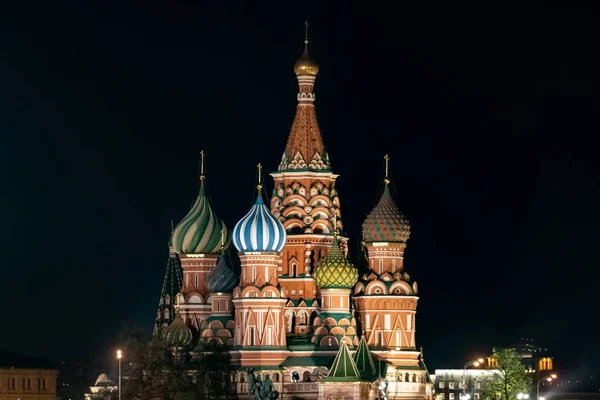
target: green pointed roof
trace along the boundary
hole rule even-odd
[[[360,373],[350,353],[346,344],[342,342],[326,379],[328,381],[356,381],[361,379]]]
[[[358,347],[354,355],[354,361],[360,373],[363,378],[375,378],[377,375],[377,370],[370,351],[364,336],[362,336],[359,343]]]
[[[351,289],[356,283],[358,279],[358,271],[356,267],[348,261],[340,248],[337,235],[334,235],[333,244],[327,256],[316,265],[313,276],[316,283],[320,289],[336,288],[339,289]]]

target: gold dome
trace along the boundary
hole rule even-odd
[[[318,64],[310,58],[308,51],[308,40],[305,40],[305,47],[303,55],[297,61],[294,66],[294,70],[297,75],[305,75],[316,76],[318,72],[319,68]]]

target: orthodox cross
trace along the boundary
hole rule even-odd
[[[262,167],[260,163],[259,162],[257,166],[258,172],[258,181],[257,188],[259,191],[261,190],[263,186],[261,182],[261,175]]]
[[[204,175],[204,151],[202,150],[200,154],[201,154],[201,172],[200,179],[203,180],[204,180],[205,176]]]
[[[308,21],[305,21],[305,44],[308,44]]]
[[[385,161],[385,181],[384,179],[385,184],[389,184],[390,183],[389,174],[389,156],[387,153],[384,157]]]

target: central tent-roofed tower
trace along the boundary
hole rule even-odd
[[[270,173],[274,180],[274,189],[270,204],[271,212],[283,225],[287,234],[287,239],[278,271],[285,295],[288,299],[286,315],[286,329],[288,334],[304,334],[309,331],[311,315],[317,306],[317,290],[312,275],[313,268],[319,260],[325,257],[332,245],[334,230],[342,228],[339,198],[335,186],[337,175],[331,172],[328,154],[325,149],[315,112],[314,84],[319,67],[309,56],[307,28],[306,29],[304,52],[294,66],[299,85],[298,102],[295,116],[285,149],[277,172]],[[346,251],[346,238],[340,237],[340,246]]]

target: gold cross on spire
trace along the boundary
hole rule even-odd
[[[307,44],[308,44],[309,40],[308,42],[308,21],[305,21],[305,39],[304,43]]]
[[[203,181],[205,179],[204,172],[204,151],[202,150],[200,154],[201,154],[201,172],[200,179]]]
[[[177,294],[176,297],[176,303],[175,312],[178,313],[179,313],[180,307],[180,294]]]
[[[259,162],[257,166],[258,172],[258,180],[257,189],[259,190],[259,194],[260,194],[260,190],[264,187],[263,186],[261,182],[262,166]]]
[[[385,178],[384,182],[386,185],[390,183],[389,174],[389,156],[387,153],[384,157],[385,161]]]
[[[222,227],[220,231],[221,235],[221,250],[223,250],[225,241],[224,230]]]

